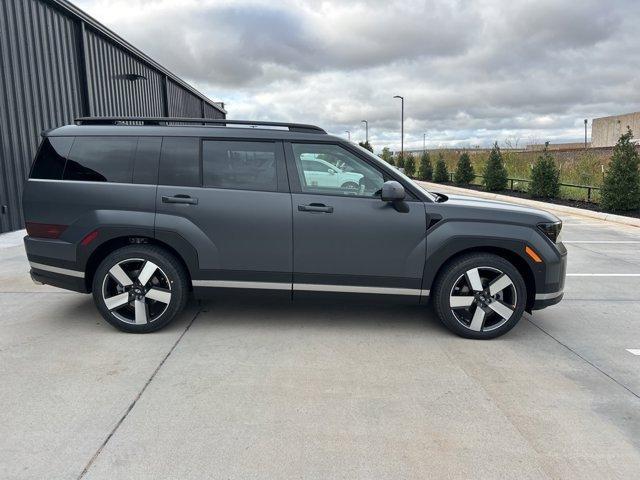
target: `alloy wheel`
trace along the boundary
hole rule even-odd
[[[160,267],[151,261],[138,258],[122,260],[112,267],[105,276],[102,285],[102,294],[105,305],[111,314],[119,320],[128,324],[143,325],[154,321],[164,314],[172,300],[171,285],[168,277]]]
[[[466,328],[476,332],[494,330],[505,324],[512,316],[517,304],[517,291],[512,279],[506,274],[497,268],[484,266],[469,269],[455,281],[449,296],[449,306],[456,320]]]

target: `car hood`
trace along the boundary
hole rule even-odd
[[[450,195],[446,194],[448,200],[442,204],[451,207],[463,209],[473,209],[476,216],[485,216],[479,212],[486,212],[487,217],[509,218],[513,220],[520,219],[528,223],[532,220],[543,222],[554,222],[559,221],[558,217],[546,211],[512,203],[463,195]]]

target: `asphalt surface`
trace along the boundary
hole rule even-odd
[[[104,322],[94,308],[91,297],[32,284],[19,235],[0,236],[0,479],[313,478],[484,478],[637,478],[640,462],[640,229],[565,215],[564,235],[570,255],[565,299],[558,305],[526,317],[506,336],[492,341],[470,341],[453,336],[438,323],[429,307],[229,301],[190,304],[180,319],[159,333],[139,336],[120,333]]]

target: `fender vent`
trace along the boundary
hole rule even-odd
[[[438,214],[427,215],[427,230],[429,230],[442,220],[442,216]]]

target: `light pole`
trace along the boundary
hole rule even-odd
[[[368,122],[367,120],[363,120],[360,122],[365,124],[366,133],[365,142],[368,146]]]
[[[348,134],[348,140],[351,141],[350,133],[352,133],[348,130],[344,130],[346,131],[344,132]]]
[[[587,126],[588,120],[586,119],[584,119],[584,144],[585,150],[587,147]]]
[[[427,152],[426,151],[426,133],[423,133],[423,153]]]
[[[397,98],[401,100],[401,156],[403,159],[404,155],[403,147],[404,135],[404,97],[402,96],[397,95],[392,98]]]

